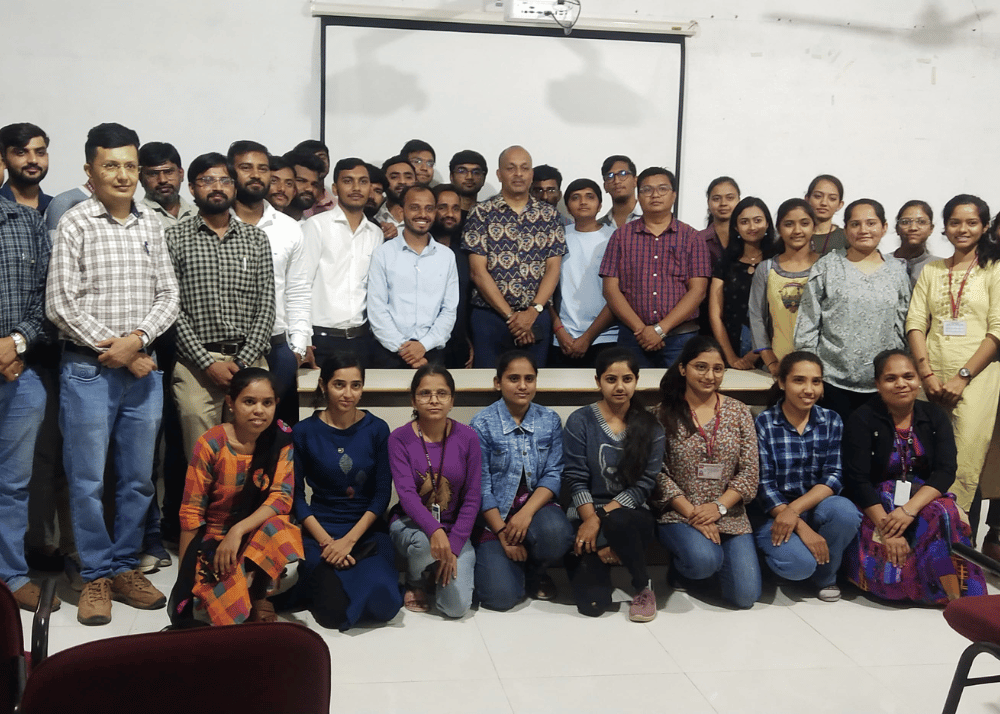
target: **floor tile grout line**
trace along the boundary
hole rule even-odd
[[[475,624],[476,630],[479,635],[490,661],[505,697],[509,711],[514,714],[514,709],[510,700],[510,696],[499,674],[498,668],[484,634],[482,630],[479,626],[479,622],[473,619],[473,623]]]

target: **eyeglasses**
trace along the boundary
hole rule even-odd
[[[646,185],[639,189],[638,194],[645,196],[663,196],[668,194],[672,191],[672,187],[669,185],[663,184],[658,186],[652,186]]]
[[[133,162],[128,162],[123,164],[118,162],[107,162],[99,166],[104,174],[117,174],[124,168],[125,171],[130,174],[137,174],[139,170],[138,164]]]
[[[557,187],[536,187],[532,189],[532,194],[543,195],[547,195],[551,196],[557,194],[559,190]]]
[[[410,159],[410,163],[415,166],[427,165],[430,169],[434,167],[436,162],[433,160],[426,160],[419,158],[414,158]]]
[[[712,366],[704,362],[699,362],[690,365],[690,368],[699,375],[704,375],[711,369],[712,372],[717,375],[721,375],[725,373],[725,368],[723,365],[719,364]]]
[[[162,176],[163,178],[170,179],[174,178],[179,173],[179,169],[175,167],[162,169],[146,168],[142,170],[142,173],[145,178],[152,180]]]
[[[478,168],[470,169],[463,166],[458,166],[453,171],[456,175],[461,176],[470,175],[475,178],[482,178],[485,174],[485,170]]]
[[[444,390],[430,391],[432,390],[422,390],[417,392],[415,396],[418,403],[429,403],[434,398],[443,403],[449,400],[452,396],[451,392]]]
[[[904,218],[897,221],[897,225],[904,227],[908,227],[912,225],[916,225],[924,228],[932,223],[927,218]]]
[[[227,176],[224,177],[209,176],[205,177],[200,177],[195,180],[195,183],[206,188],[218,184],[225,187],[231,186],[235,183],[232,178]]]
[[[633,172],[627,169],[623,169],[616,172],[608,172],[604,174],[604,179],[607,181],[613,181],[616,177],[624,180],[630,176],[634,176]]]

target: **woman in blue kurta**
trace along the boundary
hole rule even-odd
[[[295,426],[293,436],[296,454],[294,514],[303,527],[305,558],[299,569],[300,578],[290,605],[307,605],[320,625],[345,631],[362,619],[388,621],[394,617],[403,604],[394,563],[395,554],[382,518],[390,500],[392,483],[387,448],[389,429],[384,421],[356,407],[364,387],[364,369],[355,354],[335,354],[323,363],[318,388],[327,407]],[[306,503],[305,484],[312,488],[312,503]]]

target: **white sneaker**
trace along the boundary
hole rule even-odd
[[[818,593],[818,597],[821,601],[828,602],[835,602],[841,600],[841,591],[838,585],[834,584],[821,588]]]

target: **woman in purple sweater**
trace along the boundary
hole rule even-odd
[[[455,383],[449,372],[439,364],[428,364],[417,370],[411,384],[411,395],[414,412],[413,421],[393,431],[388,444],[391,471],[399,499],[390,523],[390,535],[397,550],[407,561],[407,582],[403,606],[416,613],[429,611],[428,590],[435,589],[434,601],[439,611],[447,617],[462,617],[471,605],[474,584],[475,552],[469,538],[480,507],[481,451],[477,435],[471,428],[448,418],[453,402]]]

